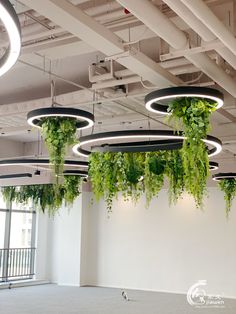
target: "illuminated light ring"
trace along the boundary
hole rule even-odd
[[[92,151],[85,150],[84,147],[85,145],[98,143],[102,141],[117,140],[122,139],[126,140],[131,139],[145,139],[149,145],[150,143],[150,139],[155,140],[161,139],[161,140],[165,139],[170,140],[176,140],[180,139],[183,140],[187,138],[182,135],[182,131],[177,134],[175,132],[167,130],[125,130],[127,131],[122,131],[99,133],[86,136],[80,138],[80,142],[73,146],[73,152],[78,155],[82,155],[87,158]],[[220,140],[212,136],[207,136],[207,138],[202,141],[208,145],[214,146],[209,150],[208,155],[210,157],[214,156],[220,153],[222,149],[222,144]],[[132,142],[131,145],[135,142]]]
[[[188,97],[201,98],[215,101],[217,104],[216,110],[223,106],[224,101],[224,97],[222,93],[215,89],[205,87],[187,86],[181,86],[179,87],[173,87],[157,90],[150,93],[145,96],[145,105],[147,110],[164,115],[168,115],[172,114],[168,112],[168,105],[161,104],[160,101],[165,100],[172,100],[175,98]]]
[[[87,178],[88,177],[88,173],[86,171],[74,170],[66,170],[63,172],[63,176],[70,176],[70,175],[83,177]]]
[[[236,173],[229,172],[231,173],[219,173],[212,176],[212,179],[215,181],[219,181],[225,179],[235,179],[236,181]]]
[[[9,45],[4,54],[0,60],[0,76],[4,75],[5,73],[11,69],[16,62],[20,54],[21,46],[21,32],[20,23],[17,15],[12,5],[9,0],[3,0],[5,1],[0,1],[0,20],[1,20],[8,35],[9,41]]]
[[[84,129],[92,127],[94,124],[94,115],[86,111],[74,108],[52,107],[48,107],[46,108],[41,108],[30,111],[27,115],[27,120],[28,124],[34,127],[41,128],[42,119],[44,118],[53,117],[65,117],[74,119],[78,120],[76,124],[77,129]]]
[[[218,169],[219,168],[219,164],[217,162],[209,161],[209,167],[210,171],[213,171]]]
[[[12,166],[16,165],[18,166],[37,165],[51,165],[49,159],[38,159],[36,158],[32,159],[28,159],[24,158],[26,159],[8,159],[0,160],[0,166]],[[84,161],[69,160],[65,160],[64,162],[64,166],[71,167],[75,167],[88,168],[88,162]]]

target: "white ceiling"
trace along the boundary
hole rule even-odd
[[[88,75],[88,67],[106,57],[105,51],[114,51],[114,46],[118,47],[122,41],[116,42],[117,38],[112,36],[115,34],[125,42],[133,42],[131,46],[131,56],[115,58],[115,70],[127,68],[132,69],[134,75],[139,74],[143,71],[145,86],[157,85],[158,77],[154,71],[160,66],[164,68],[170,80],[178,82],[183,81],[191,81],[199,77],[195,84],[206,82],[223,91],[225,96],[225,103],[224,110],[220,113],[214,113],[212,120],[212,134],[221,138],[224,144],[224,153],[215,159],[230,164],[232,171],[236,169],[235,160],[233,156],[236,152],[236,109],[235,98],[214,82],[213,78],[206,75],[199,75],[204,69],[198,69],[182,56],[174,60],[175,66],[170,68],[166,62],[161,62],[161,56],[175,51],[164,40],[160,38],[138,19],[131,14],[125,14],[121,5],[114,0],[69,1],[75,5],[74,11],[81,9],[102,27],[94,25],[93,34],[90,27],[87,32],[79,36],[81,21],[66,19],[66,5],[62,11],[63,4],[67,1],[43,0],[39,2],[34,0],[12,1],[19,16],[22,28],[22,41],[23,45],[20,60],[10,72],[0,78],[0,137],[19,142],[28,142],[37,141],[39,135],[27,125],[26,116],[29,110],[43,106],[50,106],[50,80],[54,78],[56,82],[57,101],[63,105],[81,108],[95,113],[96,121],[94,132],[127,129],[147,128],[150,122],[151,127],[157,129],[167,129],[165,117],[148,113],[144,106],[144,96],[152,90],[145,88],[139,83],[128,85],[125,93],[112,87],[105,90],[100,90],[94,95]],[[233,32],[235,23],[229,22],[229,17],[236,16],[235,1],[225,0],[207,0],[206,2],[224,24]],[[192,44],[200,48],[203,44],[197,34],[163,2],[157,0],[152,2],[180,29],[187,32]],[[209,49],[208,53],[220,69],[229,75],[230,79],[234,80],[236,70],[230,65],[213,49]],[[59,11],[50,9],[53,5],[60,9],[61,21],[57,16]],[[6,43],[5,33],[3,33],[0,44]],[[48,73],[50,71],[61,78],[56,78]],[[181,69],[180,64],[185,64],[185,71]],[[185,73],[178,76],[172,73]],[[94,35],[93,40],[87,37]],[[78,21],[78,28],[74,27]]]

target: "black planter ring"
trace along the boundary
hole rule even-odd
[[[209,167],[210,171],[213,171],[218,169],[219,168],[219,164],[217,162],[209,161]]]
[[[147,110],[157,113],[165,115],[171,114],[168,111],[168,105],[162,104],[160,102],[164,100],[168,102],[168,100],[171,101],[176,98],[191,97],[204,99],[216,101],[217,105],[216,110],[223,106],[224,98],[223,94],[219,91],[215,89],[205,87],[187,86],[181,86],[179,87],[174,87],[166,88],[154,91],[150,93],[145,96],[145,105]]]
[[[87,178],[88,177],[88,173],[86,171],[74,170],[66,170],[63,172],[63,176],[70,176],[70,175],[74,176],[78,176]]]
[[[78,155],[88,157],[93,150],[98,151],[133,152],[155,151],[163,149],[170,150],[176,149],[182,147],[182,142],[185,138],[182,134],[182,132],[176,133],[172,131],[166,130],[129,130],[127,131],[122,131],[99,133],[86,136],[80,138],[80,142],[73,146],[73,152]],[[208,145],[213,146],[209,151],[208,156],[211,157],[216,155],[220,153],[222,149],[222,145],[220,140],[212,136],[207,136],[207,138],[202,141]],[[120,143],[112,144],[108,145],[106,141],[117,140],[131,140],[129,139],[146,140],[141,142]],[[83,149],[87,145],[93,146],[91,150]],[[105,145],[98,144],[105,141]]]
[[[24,158],[22,159],[4,159],[0,160],[0,166],[19,166],[36,165],[34,166],[40,165],[44,165],[49,166],[50,164],[50,163],[49,159],[39,159],[35,158],[27,159],[29,158]],[[88,162],[84,161],[70,160],[65,160],[64,162],[64,166],[71,167],[77,167],[84,168],[88,168]]]
[[[229,172],[231,173],[219,173],[212,176],[212,179],[215,181],[219,181],[225,179],[235,179],[236,181],[236,173]]]
[[[41,128],[41,125],[43,121],[43,118],[54,117],[64,117],[74,119],[78,120],[77,121],[77,129],[84,129],[92,127],[94,124],[94,115],[86,111],[74,108],[54,107],[49,107],[45,108],[42,108],[33,110],[29,112],[27,116],[27,123],[34,127]]]

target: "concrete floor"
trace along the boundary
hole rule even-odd
[[[48,284],[48,285],[35,286],[0,290],[0,313],[3,314],[90,314],[96,313],[97,314],[172,314],[190,314],[194,313],[209,314],[236,314],[236,300],[225,299],[224,308],[194,308],[188,304],[185,295],[181,295],[164,293],[140,291],[132,290],[126,290],[131,301],[125,301],[121,296],[121,289],[90,287],[71,287]]]

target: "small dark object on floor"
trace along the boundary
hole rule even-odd
[[[127,301],[129,301],[129,299],[127,294],[123,289],[122,293],[122,297]]]

